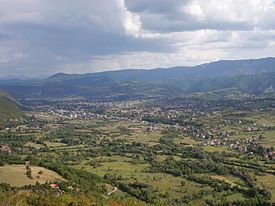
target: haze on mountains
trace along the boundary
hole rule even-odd
[[[144,98],[151,98],[168,97],[186,94],[194,92],[202,92],[225,89],[233,89],[240,92],[256,95],[264,93],[274,93],[275,81],[275,58],[264,58],[264,59],[225,61],[221,61],[190,67],[161,68],[150,70],[143,70],[139,69],[133,70],[125,70],[84,74],[69,74],[59,73],[44,79],[40,80],[33,79],[29,80],[2,80],[0,83],[0,88],[19,98],[34,97],[67,97],[71,96],[78,97],[83,97],[96,100],[126,100]]]

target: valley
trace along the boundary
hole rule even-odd
[[[104,195],[104,204],[108,205],[115,201],[122,205],[225,205],[257,205],[275,201],[274,162],[274,150],[275,120],[274,99],[269,97],[219,98],[206,99],[202,96],[186,96],[154,100],[124,101],[91,101],[80,98],[56,99],[47,100],[43,99],[28,99],[20,100],[23,105],[28,105],[28,110],[24,110],[24,120],[6,122],[0,129],[1,150],[0,155],[1,166],[0,171],[4,174],[13,168],[16,163],[22,174],[16,176],[21,179],[18,184],[14,184],[15,179],[11,181],[1,181],[4,183],[10,183],[13,190],[20,191],[22,186],[30,188],[40,193],[51,191],[54,196],[71,195],[78,193],[82,195],[89,191],[88,200],[92,202],[102,204],[102,198],[89,198]],[[56,179],[51,175],[37,179],[35,167],[41,167],[49,171],[42,174],[54,173],[60,177]],[[25,161],[29,161],[33,176],[28,183],[27,168],[23,165]],[[57,190],[49,188],[50,183],[58,184],[61,189]],[[133,197],[137,203],[133,203]]]

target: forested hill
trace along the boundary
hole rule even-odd
[[[213,90],[234,88],[244,93],[253,94],[273,93],[275,68],[275,58],[262,58],[264,59],[244,60],[224,60],[196,66],[192,67],[161,68],[149,70],[140,69],[100,72],[101,73],[78,74],[69,74],[59,73],[42,80],[27,80],[23,81],[17,80],[10,80],[0,81],[0,88],[17,97],[62,97],[72,96],[83,97],[90,99],[103,100],[123,100],[147,98],[157,98],[175,96],[188,93],[197,92],[201,92]]]
[[[22,117],[22,114],[19,108],[19,105],[10,97],[6,94],[2,92],[0,92],[0,122],[5,120],[12,119],[17,119]]]

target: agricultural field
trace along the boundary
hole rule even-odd
[[[261,186],[266,187],[270,190],[272,195],[271,194],[271,198],[272,202],[275,202],[275,180],[274,175],[269,174],[265,174],[267,175],[259,176],[255,177],[257,178],[257,183]]]
[[[24,144],[25,147],[29,147],[37,149],[42,149],[40,148],[46,147],[44,145],[35,143],[33,142],[26,142],[28,143]]]
[[[47,182],[62,181],[66,181],[62,177],[55,172],[49,170],[42,167],[31,167],[32,174],[32,178],[27,177],[26,172],[27,170],[25,165],[6,165],[2,167],[0,167],[0,182],[10,184],[10,185],[19,187],[27,185],[35,185],[38,181],[40,184],[44,184]]]
[[[26,112],[26,116],[30,118],[16,127],[0,131],[2,152],[0,156],[0,182],[19,187],[26,185],[32,185],[33,189],[41,189],[36,185],[36,181],[42,185],[62,182],[62,188],[67,194],[88,190],[95,191],[102,190],[105,199],[123,199],[132,198],[145,204],[166,206],[189,205],[216,205],[230,204],[237,205],[255,201],[275,202],[274,179],[275,166],[274,161],[274,144],[275,124],[272,110],[267,112],[260,109],[258,105],[252,105],[254,109],[247,109],[239,110],[239,105],[246,102],[233,102],[229,109],[227,101],[209,102],[205,100],[198,105],[197,100],[176,100],[172,103],[163,101],[146,103],[142,102],[115,104],[98,103],[94,114],[90,107],[86,108],[83,103],[72,103],[69,111],[67,104],[63,107],[63,103],[59,101],[57,109],[49,103],[50,111],[46,111]],[[32,178],[28,177],[26,167],[22,163],[26,159],[32,161],[31,172]]]
[[[81,169],[82,169],[92,173],[94,173],[102,177],[107,174],[113,175],[118,174],[122,176],[124,178],[132,178],[136,176],[137,175],[141,175],[142,171],[144,171],[150,165],[146,164],[136,164],[127,162],[119,161],[117,160],[121,158],[119,158],[112,161],[108,161],[104,162],[104,161],[99,163],[99,166],[94,168],[94,166],[80,164],[75,167]]]

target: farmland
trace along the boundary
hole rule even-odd
[[[8,130],[4,128],[0,131],[2,151],[1,155],[0,182],[9,184],[17,188],[24,187],[31,184],[34,190],[41,190],[41,185],[49,189],[49,182],[62,185],[62,190],[68,195],[81,191],[95,191],[99,190],[104,194],[107,201],[131,198],[144,204],[159,205],[207,205],[230,204],[237,205],[252,202],[274,202],[274,146],[275,123],[273,106],[263,108],[256,103],[248,103],[244,100],[237,102],[233,101],[229,107],[227,101],[219,100],[210,103],[206,100],[189,99],[177,99],[171,104],[170,100],[165,100],[153,102],[96,103],[96,110],[87,106],[90,102],[71,102],[69,109],[66,102],[50,103],[41,111],[33,105],[33,111],[25,111],[27,119],[18,125],[11,126]],[[28,177],[25,164],[25,159],[30,162],[32,179]],[[40,170],[44,172],[38,176]]]
[[[59,181],[63,181],[65,180],[61,176],[54,172],[49,170],[42,167],[31,167],[32,173],[33,178],[31,180],[26,174],[26,166],[24,165],[6,165],[2,167],[0,167],[0,182],[9,184],[13,186],[18,186],[18,187],[26,185],[35,185],[37,181],[41,184],[43,184],[47,182]]]

